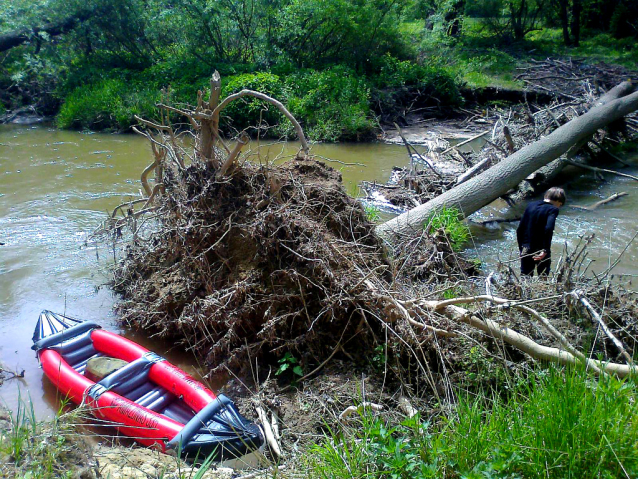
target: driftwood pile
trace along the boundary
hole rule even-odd
[[[244,91],[220,101],[220,78],[215,75],[211,81],[211,98],[188,110],[162,105],[163,110],[185,116],[193,127],[194,142],[182,142],[171,126],[139,119],[153,148],[154,160],[141,174],[145,197],[118,207],[100,230],[117,238],[127,226],[133,231],[131,244],[116,266],[114,288],[124,297],[118,309],[126,324],[170,337],[202,357],[211,374],[228,371],[259,380],[268,374],[268,366],[289,352],[300,360],[308,378],[336,357],[368,368],[382,350],[384,362],[406,386],[417,388],[424,384],[439,397],[449,391],[450,378],[468,368],[467,348],[480,347],[488,354],[516,360],[527,357],[563,363],[582,363],[599,375],[607,371],[623,376],[630,375],[635,345],[635,306],[624,293],[610,290],[603,276],[589,278],[586,274],[586,246],[565,254],[558,275],[549,282],[532,282],[519,278],[509,266],[486,280],[475,277],[475,266],[454,254],[443,231],[424,231],[389,254],[359,203],[345,193],[338,172],[311,158],[305,140],[296,159],[281,166],[255,165],[242,161],[241,151],[248,139],[240,134],[234,145],[220,138],[218,113],[232,100],[250,94],[283,109],[283,105],[258,92]],[[592,327],[582,328],[576,323],[588,313],[603,331],[604,342],[593,339],[594,351],[582,351]],[[609,315],[608,301],[622,301],[624,314]],[[590,358],[600,350],[606,359],[623,361],[603,364]],[[156,225],[149,234],[140,226],[151,217]]]
[[[133,239],[115,270],[114,289],[122,295],[118,310],[125,324],[174,339],[200,356],[213,375],[230,371],[248,377],[269,370],[255,367],[255,360],[262,364],[274,363],[288,352],[313,368],[338,354],[363,364],[385,339],[386,310],[396,303],[384,292],[398,275],[421,275],[434,270],[450,280],[469,264],[459,266],[445,238],[423,240],[421,248],[425,252],[396,271],[361,204],[346,193],[339,172],[311,158],[303,146],[296,159],[278,167],[270,164],[255,165],[242,161],[241,150],[248,140],[241,133],[233,146],[221,138],[218,126],[219,111],[231,101],[245,95],[255,96],[283,108],[281,104],[257,92],[244,91],[219,101],[219,77],[213,76],[211,99],[189,110],[163,105],[165,119],[170,111],[187,117],[193,127],[194,143],[181,140],[188,132],[177,132],[167,123],[159,124],[139,119],[153,148],[154,160],[141,175],[144,197],[117,207],[99,231],[117,238],[128,227]],[[151,218],[155,225],[149,233],[144,226]]]
[[[531,91],[537,90],[548,82],[552,90],[549,103],[542,104],[535,95],[535,101],[525,101],[509,106],[495,105],[491,107],[472,110],[462,109],[467,122],[479,122],[483,129],[470,139],[483,146],[468,152],[456,145],[441,151],[426,150],[420,153],[433,167],[409,167],[396,174],[401,180],[388,188],[383,185],[376,188],[392,205],[405,211],[424,204],[456,186],[467,182],[507,158],[514,156],[525,146],[529,150],[537,141],[539,146],[532,156],[526,153],[515,167],[522,170],[534,155],[539,157],[557,141],[539,142],[552,133],[588,112],[614,102],[632,103],[630,97],[635,86],[627,82],[617,84],[619,80],[626,79],[632,73],[621,68],[604,65],[592,66],[576,60],[569,61],[546,59],[521,68],[520,80],[525,80]],[[609,151],[620,142],[638,137],[638,119],[634,109],[630,109],[621,121],[607,121],[605,129],[595,130],[584,139],[576,138],[566,152],[532,170],[521,182],[500,193],[507,201],[516,202],[541,192],[557,180],[566,167],[579,172],[592,169],[598,173],[626,175],[609,168],[600,169],[590,165],[603,162],[607,165],[624,167],[622,160]],[[468,186],[460,189],[457,196],[451,193],[445,197],[448,204],[457,203],[464,214],[469,215],[484,203],[480,201],[459,201],[458,195],[466,195]],[[377,232],[385,237],[390,228],[383,225]],[[455,174],[450,172],[449,164],[455,164],[461,172]],[[482,183],[474,181],[471,190],[480,191]],[[371,201],[374,188],[364,185]],[[404,227],[397,223],[392,229],[399,231]],[[438,165],[445,165],[445,170],[436,172]],[[495,190],[485,182],[485,190]],[[419,215],[413,213],[411,222]],[[574,139],[579,135],[574,130]]]

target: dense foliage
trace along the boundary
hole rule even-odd
[[[528,41],[539,54],[555,51],[563,44],[578,50],[570,53],[606,56],[620,62],[636,61],[637,4],[629,0],[531,0],[467,2],[460,0],[188,0],[17,0],[0,3],[0,112],[34,104],[41,114],[59,114],[58,123],[61,127],[125,130],[134,122],[133,114],[154,115],[153,105],[163,88],[172,102],[192,100],[198,89],[206,89],[211,72],[217,68],[224,78],[226,92],[248,87],[267,91],[285,102],[300,119],[313,138],[326,140],[366,138],[375,131],[378,111],[405,97],[392,92],[418,89],[419,106],[434,105],[443,108],[463,102],[458,89],[464,83],[477,87],[488,85],[517,86],[511,77],[515,58]],[[268,124],[272,135],[291,135],[290,127],[280,121],[279,113],[249,100],[229,111],[235,129]]]

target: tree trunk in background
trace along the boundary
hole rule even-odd
[[[457,37],[461,32],[461,17],[465,8],[465,0],[456,0],[451,6],[449,11],[445,14],[444,19],[448,24],[447,34],[448,36]]]
[[[392,241],[401,236],[419,234],[434,213],[444,207],[457,208],[464,217],[473,213],[514,188],[529,175],[579,145],[598,130],[638,109],[638,93],[630,82],[623,82],[603,96],[587,113],[570,121],[542,139],[524,147],[481,174],[457,186],[437,197],[377,227],[376,231],[382,238]]]
[[[573,45],[577,47],[579,46],[580,38],[580,20],[582,8],[581,0],[572,0],[572,14],[571,33],[573,37]]]
[[[522,23],[522,13],[524,10],[525,4],[525,0],[521,0],[521,3],[518,10],[516,8],[514,4],[510,1],[509,4],[511,23],[514,35],[514,38],[518,40],[523,39],[525,34]]]
[[[46,24],[38,27],[20,29],[1,35],[0,36],[0,52],[2,52],[18,46],[29,41],[32,38],[40,33],[45,33],[52,37],[66,33],[76,27],[77,25],[90,17],[92,13],[86,12],[79,12],[59,22]]]
[[[571,44],[571,40],[569,32],[568,4],[568,0],[557,0],[559,8],[559,15],[561,22],[562,29],[563,35],[563,40],[565,45],[568,46]]]

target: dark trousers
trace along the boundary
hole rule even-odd
[[[539,262],[534,261],[533,254],[527,253],[525,254],[521,249],[521,273],[524,275],[533,276],[535,267],[536,268],[538,275],[548,275],[550,271],[551,257],[547,256]]]

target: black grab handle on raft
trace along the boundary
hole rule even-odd
[[[219,396],[198,412],[184,427],[174,438],[167,443],[167,448],[178,448],[180,445],[185,446],[199,430],[207,424],[216,414],[229,405],[233,404],[232,400],[221,393]]]

